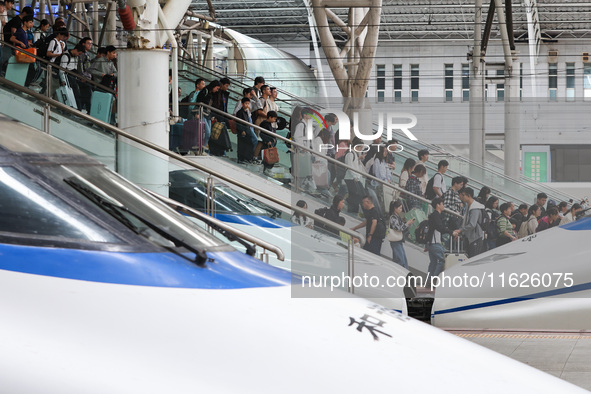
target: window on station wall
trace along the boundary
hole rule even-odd
[[[453,100],[453,64],[445,64],[444,67],[444,79],[445,97],[445,101],[448,102],[452,102]]]
[[[411,75],[411,82],[410,86],[411,100],[413,102],[417,102],[419,97],[419,65],[410,65]]]
[[[557,63],[549,63],[548,79],[549,95],[549,100],[552,101],[556,101],[557,99]]]
[[[469,64],[462,64],[462,101],[464,102],[468,102],[469,100],[470,77],[470,71]]]
[[[566,101],[575,101],[575,63],[566,63],[566,90],[565,94],[566,98]]]
[[[376,65],[377,87],[377,101],[380,102],[384,102],[385,97],[385,93],[386,75],[385,70],[386,66],[382,64],[383,65]]]
[[[393,65],[393,94],[394,102],[401,102],[402,100],[402,65]]]
[[[584,76],[583,74],[584,79],[583,83],[584,95],[584,99],[587,101],[591,101],[591,64],[585,62],[584,67]]]
[[[497,101],[504,101],[504,83],[497,83],[496,88],[496,97]],[[496,70],[496,74],[498,78],[499,77],[504,76],[504,70]],[[501,82],[501,79],[496,80]]]

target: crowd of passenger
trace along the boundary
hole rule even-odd
[[[228,130],[237,135],[237,159],[239,164],[262,163],[265,175],[270,175],[274,164],[264,160],[262,150],[276,147],[277,139],[272,135],[285,127],[285,119],[278,116],[279,107],[276,102],[278,92],[276,88],[266,84],[264,78],[259,76],[255,78],[254,86],[243,89],[241,98],[230,113],[230,90],[231,81],[227,78],[212,81],[207,84],[203,78],[196,79],[194,83],[195,89],[182,99],[179,114],[183,120],[195,120],[202,122],[204,131],[202,144],[210,154],[222,156],[231,147],[227,146],[217,150],[211,150],[218,143],[212,143],[212,128],[218,122],[223,125],[223,134]],[[191,103],[203,103],[217,109],[218,113],[205,108],[199,110]],[[233,115],[245,122],[236,122],[225,116],[219,112]],[[255,126],[259,126],[270,133],[262,133]],[[221,137],[216,134],[216,141]],[[172,95],[170,100],[172,104]]]
[[[95,56],[90,55],[93,43],[91,37],[82,37],[76,44],[69,43],[70,37],[64,19],[60,17],[56,18],[53,27],[47,19],[42,19],[35,28],[34,9],[28,6],[22,8],[17,16],[14,7],[14,0],[0,1],[0,20],[2,24],[2,35],[0,41],[22,49],[36,48],[36,55],[46,60],[50,65],[57,65],[71,72],[69,73],[53,68],[51,75],[51,91],[47,93],[53,98],[58,88],[62,86],[69,86],[72,90],[76,102],[67,104],[89,113],[90,109],[92,93],[97,87],[87,81],[92,81],[111,89],[116,89],[117,80],[116,49],[113,45],[98,48]],[[47,77],[47,67],[45,62],[36,61],[30,64],[25,82],[25,87],[38,87],[41,93],[46,93]],[[10,58],[15,55],[15,49],[3,44],[0,48],[0,75],[5,76]]]
[[[334,114],[324,115],[327,128],[312,122],[313,128],[310,139],[307,128],[314,111],[309,108],[295,107],[289,122],[289,138],[299,145],[306,147],[315,153],[289,145],[291,156],[292,187],[316,196],[323,195],[334,199],[330,207],[318,209],[315,213],[341,225],[347,223],[341,213],[345,206],[348,212],[362,216],[363,221],[351,229],[355,230],[365,227],[366,241],[362,248],[379,255],[384,240],[389,232],[407,233],[398,240],[389,240],[395,262],[408,269],[408,262],[403,245],[410,229],[416,227],[421,216],[418,212],[426,212],[429,204],[434,212],[428,217],[426,249],[430,258],[429,275],[436,276],[443,270],[446,248],[443,244],[451,239],[461,239],[468,257],[472,257],[483,252],[559,225],[575,221],[587,206],[587,202],[575,203],[571,201],[557,204],[541,192],[532,206],[525,204],[517,206],[511,201],[502,202],[484,185],[476,196],[474,189],[468,186],[468,179],[461,175],[452,178],[448,187],[444,175],[450,166],[446,160],[438,161],[436,173],[429,179],[426,165],[430,155],[428,150],[419,150],[416,159],[407,158],[398,176],[398,187],[406,192],[393,192],[381,183],[364,176],[369,174],[390,185],[394,182],[396,139],[384,144],[379,137],[366,150],[358,151],[349,147],[365,144],[357,137],[342,141],[335,126],[338,121]],[[242,98],[233,111],[236,116],[252,125],[260,126],[272,133],[277,132],[276,89],[265,85],[264,77],[256,77],[254,86],[244,89]],[[261,158],[256,147],[261,145],[265,148],[275,146],[278,141],[270,135],[258,132],[250,125],[239,124],[232,126],[223,116],[206,113],[205,120],[208,130],[217,118],[238,130],[238,163],[260,162]],[[227,103],[229,80],[212,81],[207,87],[203,78],[195,81],[195,90],[184,101],[204,103],[228,113]],[[313,223],[304,215],[294,214],[292,222],[310,227]],[[353,171],[330,163],[324,157],[335,159],[358,171]],[[339,233],[321,224],[313,224],[318,228]],[[301,199],[296,206],[307,209],[307,203]],[[269,175],[270,166],[265,165],[265,174]],[[194,110],[192,116],[200,116]]]
[[[462,242],[467,256],[472,257],[489,250],[556,226],[568,224],[583,216],[585,211],[590,208],[587,200],[579,202],[565,201],[557,203],[544,193],[539,193],[533,206],[523,203],[517,206],[511,201],[501,202],[499,198],[491,194],[491,188],[483,186],[476,195],[473,188],[468,186],[468,179],[463,176],[452,177],[449,188],[444,176],[450,164],[445,160],[438,161],[438,171],[429,180],[425,164],[429,159],[429,151],[420,149],[416,162],[413,158],[406,159],[398,177],[398,186],[408,193],[394,193],[388,201],[389,193],[382,193],[371,180],[362,185],[341,189],[348,203],[348,211],[357,213],[356,200],[351,194],[365,193],[361,198],[363,222],[353,227],[354,231],[365,227],[366,242],[362,248],[379,255],[384,239],[391,244],[393,261],[408,269],[408,262],[403,245],[411,227],[416,227],[421,212],[427,212],[427,199],[433,211],[427,218],[425,251],[429,253],[429,273],[431,277],[439,275],[444,267],[446,249],[451,249],[451,242]],[[359,163],[359,169],[390,183],[393,177],[379,176],[381,170],[367,171],[363,163],[368,163],[370,152],[362,153],[347,151],[349,165]],[[376,151],[372,166],[389,166],[388,170],[394,170],[394,161],[387,154]],[[454,212],[458,215],[449,214],[446,210]],[[384,204],[389,207],[386,214]],[[336,199],[344,199],[339,194]],[[315,213],[323,215],[318,209]],[[396,232],[398,236],[388,235]]]

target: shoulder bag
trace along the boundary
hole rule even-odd
[[[386,239],[390,242],[398,242],[402,240],[403,238],[403,232],[395,230],[390,227],[389,227],[386,235]]]

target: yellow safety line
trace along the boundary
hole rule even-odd
[[[550,335],[540,334],[497,334],[475,333],[454,333],[455,336],[466,338],[507,338],[530,339],[591,339],[591,336],[587,335],[556,335],[548,334]]]

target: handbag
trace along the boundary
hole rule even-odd
[[[236,123],[233,119],[229,119],[228,123],[229,123],[230,130],[233,134],[237,134],[238,132]]]
[[[218,121],[214,123],[213,123],[211,127],[211,132],[210,139],[215,141],[219,138],[222,132],[225,125],[223,122]]]
[[[33,63],[37,60],[33,57],[28,55],[27,53],[34,54],[32,55],[37,55],[37,48],[31,47],[33,48],[19,49],[15,50],[15,54],[16,60],[19,63]]]
[[[386,235],[386,239],[390,242],[398,242],[402,240],[403,238],[403,233],[402,231],[398,231],[391,228],[389,228]]]
[[[279,162],[279,158],[277,148],[275,147],[270,147],[272,148],[267,148],[263,150],[263,161],[268,164],[274,164],[278,162]]]

